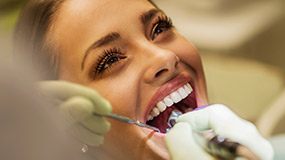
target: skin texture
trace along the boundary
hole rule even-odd
[[[166,84],[172,79],[181,74],[189,75],[194,83],[194,87],[198,101],[199,106],[205,105],[207,100],[205,81],[201,60],[196,48],[174,29],[168,30],[161,33],[152,40],[150,34],[159,16],[164,13],[158,13],[151,21],[149,25],[144,25],[141,21],[140,17],[143,13],[156,8],[146,0],[98,0],[86,1],[70,0],[63,3],[57,13],[48,35],[48,40],[58,47],[59,51],[56,55],[59,60],[59,79],[65,80],[81,84],[95,89],[112,104],[114,113],[124,115],[141,121],[145,121],[145,115],[148,104],[152,97],[161,86]],[[112,128],[106,136],[104,145],[97,148],[90,148],[89,153],[100,159],[142,159],[146,159],[150,160],[155,159],[170,159],[164,141],[164,135],[153,134],[150,130],[143,129],[132,125],[127,125],[116,121],[110,120]],[[108,50],[115,47],[119,49],[126,58],[122,59],[115,63],[102,74],[94,79],[90,74],[96,68],[96,64],[103,55],[104,50]],[[115,31],[121,35],[120,39],[102,47],[90,50],[90,54],[86,58],[83,70],[82,64],[86,50],[96,41],[107,34]]]

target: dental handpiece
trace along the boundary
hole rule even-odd
[[[199,145],[207,152],[213,156],[221,160],[233,160],[237,158],[237,157],[241,157],[248,160],[259,160],[259,158],[252,152],[246,147],[240,144],[241,143],[234,142],[226,138],[220,136],[216,134],[211,130],[207,130],[209,131],[201,132],[195,132],[194,136]]]
[[[241,157],[244,158],[248,160],[259,160],[259,158],[252,152],[246,147],[240,144],[241,143],[234,142],[228,139],[218,135],[212,130],[208,130],[201,132],[195,131],[193,130],[194,134],[194,138],[199,145],[208,153],[214,157],[218,158],[220,160],[233,160],[237,158],[237,157]],[[169,120],[169,124],[173,127],[175,124],[177,119],[182,113],[177,110],[173,110],[171,114]]]

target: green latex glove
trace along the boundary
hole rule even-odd
[[[213,157],[209,156],[197,143],[196,139],[193,138],[193,131],[197,132],[204,131],[211,129],[217,134],[223,137],[239,143],[245,146],[253,152],[257,156],[262,160],[273,160],[273,151],[272,147],[269,142],[260,135],[255,126],[251,123],[239,117],[235,114],[229,109],[225,106],[220,104],[215,104],[203,109],[191,112],[185,114],[180,116],[177,120],[177,124],[167,133],[166,137],[166,141],[168,148],[173,160],[187,160],[191,159],[208,160],[213,159]]]
[[[101,115],[106,115],[111,113],[112,108],[109,102],[102,97],[93,89],[85,87],[81,85],[63,81],[45,81],[39,83],[39,88],[41,93],[48,96],[52,98],[64,117],[67,123],[68,128],[68,132],[70,132],[83,143],[89,146],[98,146],[103,143],[104,139],[104,135],[109,131],[110,127],[110,123],[104,118],[100,116],[95,116],[94,113]]]

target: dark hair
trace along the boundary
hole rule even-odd
[[[15,47],[15,51],[14,56],[16,60],[19,59],[24,60],[31,65],[41,72],[43,78],[48,79],[57,79],[57,66],[56,68],[58,62],[54,52],[56,52],[56,47],[52,44],[47,41],[47,34],[49,30],[56,12],[59,9],[60,5],[64,0],[29,0],[20,15],[18,23],[17,23],[14,35]]]
[[[14,53],[16,59],[23,59],[33,67],[40,71],[40,73],[44,79],[58,79],[57,68],[59,61],[57,54],[58,46],[49,41],[47,35],[50,28],[53,20],[60,6],[65,0],[29,0],[26,5],[22,11],[18,22],[16,27],[14,36],[15,46],[15,55]],[[153,0],[148,0],[151,4],[157,7],[152,1]]]

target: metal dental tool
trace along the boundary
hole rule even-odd
[[[249,160],[259,160],[259,158],[246,147],[236,142],[234,142],[226,138],[220,136],[214,133],[213,131],[209,130],[210,131],[200,132],[196,132],[196,139],[200,146],[201,145],[204,149],[204,150],[213,156],[216,157],[221,160],[233,160],[237,158],[237,157],[241,157],[246,159]]]
[[[150,129],[160,133],[160,130],[157,128],[146,124],[137,120],[132,119],[128,117],[115,114],[112,113],[108,115],[101,115],[94,113],[93,114],[97,116],[102,116],[108,118],[109,118],[122,122],[130,124],[138,125],[137,126]]]

